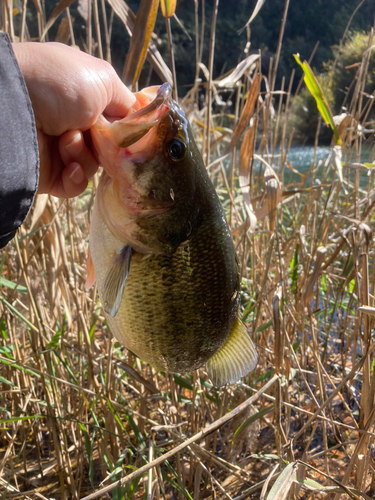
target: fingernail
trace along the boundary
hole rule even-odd
[[[70,175],[69,178],[77,185],[82,183],[84,179],[84,174],[80,164],[76,164],[76,166]]]
[[[80,134],[76,134],[71,142],[65,146],[65,148],[71,156],[76,156],[81,153],[82,149],[82,143]]]

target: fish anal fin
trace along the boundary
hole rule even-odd
[[[207,370],[209,377],[215,386],[219,387],[229,383],[234,383],[244,376],[245,376],[255,368],[257,361],[257,353],[255,347],[246,327],[238,316],[231,332],[226,340],[219,350],[207,361]]]
[[[85,288],[87,289],[91,287],[95,282],[96,281],[94,268],[93,263],[91,256],[90,250],[88,250],[87,260],[86,264],[87,276],[85,284]]]
[[[116,254],[113,265],[111,267],[104,281],[102,289],[101,298],[104,310],[108,314],[112,317],[115,317],[121,304],[126,283],[129,275],[131,259],[132,249],[128,244],[120,252]]]

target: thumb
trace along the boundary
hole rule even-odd
[[[108,117],[122,118],[126,116],[129,110],[132,106],[136,100],[134,94],[127,88],[115,73],[115,77],[111,79],[112,87],[112,91],[110,94],[110,99],[108,104],[103,113]]]

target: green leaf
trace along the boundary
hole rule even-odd
[[[60,361],[67,371],[70,377],[70,380],[73,384],[78,385],[79,385],[78,379],[76,378],[69,365],[61,356],[55,349],[54,351],[53,351],[55,355]]]
[[[292,293],[296,294],[298,290],[298,276],[299,254],[299,244],[297,244],[295,250],[293,254],[293,257],[290,263],[290,277],[292,281],[291,288]]]
[[[107,404],[109,408],[116,420],[123,432],[127,432],[126,431],[125,427],[121,420],[116,410],[109,399],[106,399],[107,403]]]
[[[245,428],[253,422],[259,418],[273,410],[275,406],[273,404],[272,406],[265,408],[262,410],[253,415],[252,415],[241,424],[236,430],[233,436],[232,444],[233,444],[237,435]]]
[[[41,418],[44,418],[44,415],[29,415],[31,416],[26,416],[12,417],[8,419],[2,419],[0,420],[0,424],[4,424],[14,422],[29,420],[33,420]]]
[[[183,495],[190,500],[193,500],[186,488],[182,487],[176,482],[171,479],[168,474],[166,474],[161,468],[162,475],[167,482],[174,488]],[[169,470],[176,479],[178,481],[179,476],[178,475],[171,465],[168,460],[167,461],[166,459],[165,464]]]
[[[16,290],[23,293],[27,293],[27,288],[23,286],[19,285],[17,287],[17,284],[13,282],[6,279],[7,278],[0,277],[0,285],[5,286],[11,289],[18,289]]]
[[[178,395],[178,401],[183,404],[192,404],[192,400],[191,399],[186,397],[179,394]]]
[[[321,283],[322,289],[325,293],[327,290],[327,285],[326,287],[327,278],[327,274],[325,273],[322,274]]]
[[[34,376],[38,378],[40,378],[40,375],[31,369],[24,367],[14,362],[6,360],[7,359],[1,358],[0,359],[0,363],[2,363],[12,367],[13,368],[21,370]]]
[[[15,346],[12,345],[8,346],[4,345],[6,346],[0,346],[0,353],[5,355],[8,359],[15,361],[15,359],[12,353],[15,349]]]
[[[131,415],[125,410],[124,412],[134,433],[139,445],[141,450],[145,448],[146,446],[142,433],[140,431]]]
[[[186,378],[181,375],[177,373],[173,375],[174,381],[179,386],[189,390],[193,391],[193,386]]]
[[[297,352],[300,345],[300,340],[298,339],[293,343],[292,348],[293,346],[293,351],[296,352]]]
[[[250,313],[251,309],[254,305],[255,301],[254,298],[250,298],[249,303],[247,304],[245,309],[242,315],[242,321],[244,322],[247,320]]]
[[[86,427],[81,423],[82,422],[77,421],[78,426],[79,426],[83,433],[87,433]]]
[[[274,368],[263,373],[261,376],[256,379],[254,383],[255,385],[269,378],[274,374],[275,371]]]
[[[0,330],[3,338],[7,343],[7,335],[6,324],[4,319],[3,318],[0,322]]]
[[[123,474],[123,467],[122,467],[125,457],[129,454],[131,459],[134,453],[129,449],[125,449],[121,454],[116,462],[114,469],[110,475],[111,481],[112,483],[120,480]],[[124,498],[123,492],[126,492],[126,488],[118,487],[113,490],[112,495],[113,500],[123,500]],[[138,478],[130,484],[132,485],[128,485],[128,488],[135,484],[138,485]],[[132,492],[134,491],[132,488]]]
[[[205,397],[210,401],[216,404],[217,404],[217,399],[213,396],[210,394],[206,392],[205,393]]]
[[[86,428],[83,424],[78,421],[77,422],[84,436],[86,451],[89,464],[89,478],[91,486],[94,488],[94,476],[93,457],[93,453],[95,433],[95,429],[93,429],[93,432],[91,440],[88,432]]]
[[[319,83],[309,65],[306,61],[301,62],[298,54],[294,54],[295,59],[302,69],[304,73],[304,80],[308,89],[316,101],[318,109],[320,113],[326,124],[330,126],[333,132],[335,139],[336,144],[341,146],[341,141],[335,124],[333,118],[329,105],[322,89],[319,84]]]
[[[273,321],[271,320],[266,323],[260,326],[257,330],[258,333],[263,331],[272,326],[273,325]]]
[[[38,329],[28,320],[13,306],[5,299],[1,296],[0,297],[0,301],[5,305],[18,317],[25,323],[33,330],[37,332],[38,332]]]
[[[131,484],[126,487],[124,493],[128,494],[127,495],[126,498],[127,500],[133,498],[133,496],[138,485],[142,477],[142,476],[138,477],[131,483]]]
[[[1,376],[0,377],[0,383],[3,383],[10,386],[18,389],[18,387],[10,381]]]
[[[94,319],[91,327],[89,331],[89,335],[90,341],[92,344],[94,337],[95,330],[96,324],[96,322],[99,316],[99,312],[98,314],[94,316]]]
[[[46,350],[50,350],[55,349],[58,345],[60,340],[61,334],[60,330],[59,332],[55,333],[48,345],[46,346]]]
[[[210,390],[212,389],[216,390],[216,388],[210,383],[206,380],[201,377],[200,378],[200,382],[201,386],[206,388]]]

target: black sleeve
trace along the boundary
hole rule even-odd
[[[0,248],[4,247],[15,235],[18,228],[26,218],[34,199],[38,184],[39,166],[38,148],[34,116],[31,104],[23,77],[19,68],[8,36],[0,32]]]

